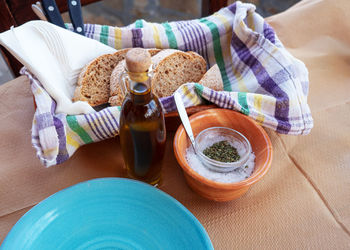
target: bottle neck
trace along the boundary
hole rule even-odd
[[[130,94],[131,100],[135,103],[142,104],[147,102],[152,98],[151,83],[151,78],[149,73],[147,72],[137,73],[131,72],[127,72],[127,80],[128,78],[127,90]]]
[[[149,80],[142,82],[137,82],[130,79],[129,82],[129,91],[131,100],[136,104],[144,104],[149,102],[152,97],[152,93]]]

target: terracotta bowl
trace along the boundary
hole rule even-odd
[[[195,136],[204,129],[217,126],[228,127],[236,130],[244,135],[250,141],[252,149],[256,156],[255,163],[255,169],[251,176],[241,182],[231,183],[222,183],[213,181],[203,177],[190,168],[185,157],[186,149],[190,146],[190,142],[182,124],[177,130],[174,140],[174,152],[178,162],[184,172],[185,177],[188,184],[196,193],[208,199],[218,201],[227,201],[235,199],[247,192],[251,185],[257,182],[266,174],[270,167],[272,160],[272,156],[273,152],[271,142],[268,136],[262,127],[249,117],[235,111],[224,109],[211,109],[202,111],[190,116],[190,122]]]

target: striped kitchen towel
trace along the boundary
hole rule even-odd
[[[308,134],[313,126],[313,121],[307,101],[308,89],[308,72],[304,64],[295,58],[285,49],[273,30],[255,10],[255,5],[237,2],[208,17],[195,20],[174,22],[158,24],[139,20],[132,24],[123,28],[89,24],[85,26],[86,36],[118,49],[132,47],[157,48],[171,48],[187,51],[195,51],[203,56],[208,64],[208,68],[217,63],[220,70],[224,85],[224,91],[214,91],[196,83],[186,83],[177,90],[182,96],[187,107],[210,102],[222,107],[239,111],[251,117],[263,126],[274,130],[280,133],[293,135]],[[114,137],[118,134],[120,107],[109,107],[91,114],[77,115],[55,114],[55,102],[43,88],[39,81],[27,69],[22,69],[21,73],[27,75],[30,80],[37,107],[33,121],[32,130],[32,142],[42,163],[47,167],[64,162],[82,145]],[[166,113],[176,109],[173,96],[160,99]],[[72,25],[67,25],[70,30]]]

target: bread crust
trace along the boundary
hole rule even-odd
[[[125,65],[125,60],[120,61],[118,64],[114,69],[111,75],[110,82],[110,95],[109,102],[111,106],[119,106],[121,105],[124,98],[124,96],[125,92],[123,95],[121,88],[122,81],[121,77],[124,71]]]

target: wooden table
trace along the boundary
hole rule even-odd
[[[173,134],[169,133],[163,170],[164,184],[161,189],[177,199],[195,215],[206,229],[216,249],[350,249],[350,110],[350,66],[349,62],[350,50],[350,23],[346,12],[350,7],[350,2],[346,0],[333,1],[329,0],[320,1],[311,0],[302,2],[286,12],[268,19],[292,54],[304,61],[310,72],[310,92],[309,101],[314,119],[315,126],[309,136],[284,136],[268,130],[274,149],[274,159],[270,172],[240,199],[224,203],[217,203],[203,199],[189,189],[173,154],[172,145]],[[0,243],[20,217],[33,206],[50,195],[64,188],[85,180],[99,177],[118,176],[122,174],[122,159],[118,139],[82,146],[72,158],[62,165],[49,168],[44,168],[35,157],[35,152],[30,143],[30,130],[34,111],[32,97],[27,79],[22,76],[0,87],[0,211]]]

